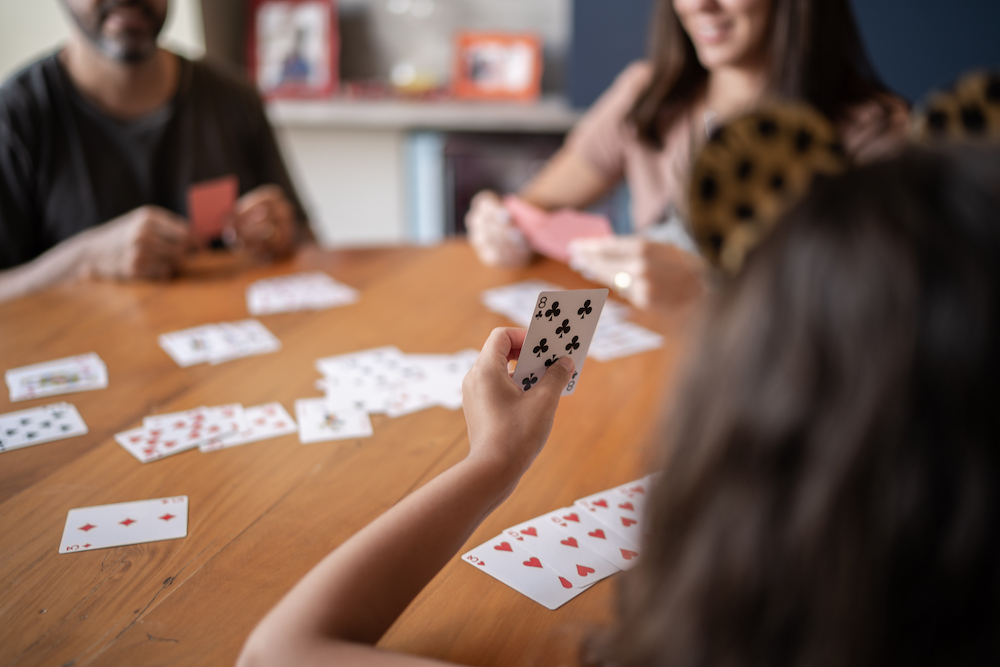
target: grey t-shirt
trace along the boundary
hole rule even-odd
[[[280,185],[295,207],[301,224],[307,218],[286,170],[259,96],[252,87],[206,64],[181,58],[178,91],[166,106],[140,119],[124,121],[107,116],[79,94],[55,53],[27,67],[0,87],[0,270],[27,262],[69,237],[144,205],[156,205],[187,217],[187,191],[192,184],[228,175],[238,176],[240,195],[267,183]]]

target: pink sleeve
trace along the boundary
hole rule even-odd
[[[864,164],[880,159],[890,157],[904,148],[908,140],[910,124],[909,106],[901,99],[894,96],[884,96],[855,106],[844,120],[838,124],[842,142],[848,155],[858,164]]]
[[[587,112],[570,134],[566,146],[609,180],[621,178],[624,172],[625,145],[638,141],[626,120],[629,111],[651,75],[650,66],[644,62],[637,62],[628,66]]]

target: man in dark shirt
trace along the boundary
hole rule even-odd
[[[27,67],[0,88],[0,301],[82,275],[116,279],[162,279],[172,276],[196,244],[186,219],[190,186],[226,176],[237,176],[240,194],[226,235],[231,242],[259,256],[275,257],[291,253],[299,235],[308,234],[303,208],[297,199],[257,93],[249,86],[200,62],[191,62],[156,46],[156,39],[165,22],[168,0],[63,0],[76,24],[64,49]]]

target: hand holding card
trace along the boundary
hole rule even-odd
[[[206,242],[221,236],[233,213],[238,194],[238,180],[234,174],[194,184],[188,190],[188,212],[193,232],[199,241]]]

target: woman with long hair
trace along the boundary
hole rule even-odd
[[[590,278],[617,288],[638,307],[672,303],[699,292],[701,262],[687,238],[683,217],[688,176],[693,156],[713,127],[745,112],[769,98],[806,102],[824,114],[838,129],[844,149],[855,162],[866,162],[899,148],[908,128],[908,106],[884,87],[867,56],[848,0],[660,0],[655,8],[649,59],[629,66],[572,131],[563,147],[519,195],[522,199],[543,210],[586,208],[614,189],[623,179],[629,186],[635,235],[580,241],[573,246],[571,264]],[[531,250],[496,194],[484,191],[475,197],[466,219],[470,242],[484,264],[517,265],[530,260]]]
[[[742,272],[714,293],[665,437],[663,471],[649,499],[643,561],[622,576],[618,617],[611,628],[587,641],[582,660],[591,665],[646,666],[1000,665],[1000,483],[1000,257],[1000,162],[996,153],[913,151],[820,183],[747,258]],[[471,450],[468,457],[386,512],[323,560],[269,613],[249,638],[239,664],[430,664],[421,658],[378,651],[371,646],[466,540],[486,515],[509,495],[548,437],[559,396],[572,371],[566,359],[552,366],[530,392],[520,391],[506,371],[524,339],[524,330],[494,330],[463,387]]]

